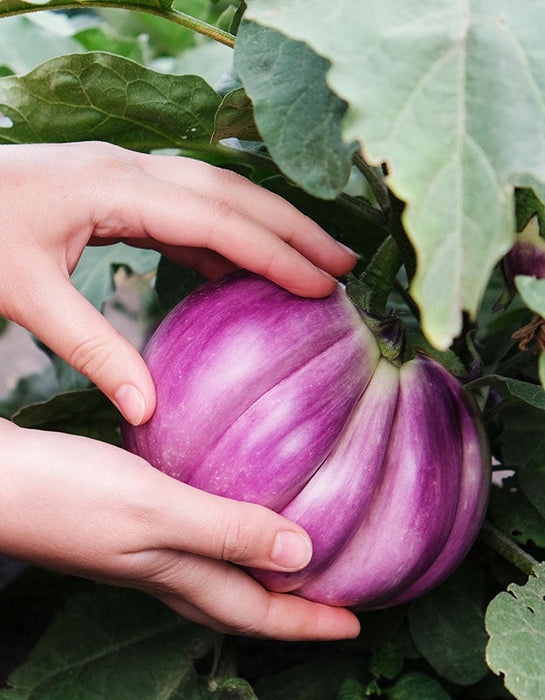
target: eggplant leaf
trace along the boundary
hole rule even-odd
[[[525,275],[518,275],[514,278],[517,289],[525,303],[532,311],[545,318],[545,279],[537,279],[533,277]]]
[[[397,0],[346,0],[339,11],[332,12],[330,0],[305,1],[251,0],[245,17],[308,44],[332,64],[326,78],[333,91],[350,104],[342,130],[346,144],[357,138],[371,164],[388,163],[388,184],[396,195],[408,204],[403,221],[418,254],[418,268],[411,290],[421,310],[424,332],[435,346],[446,349],[461,330],[463,309],[475,314],[493,266],[512,244],[515,228],[513,209],[513,185],[529,179],[545,184],[545,131],[542,126],[545,108],[545,74],[542,69],[542,34],[538,28],[545,25],[545,4],[527,0],[515,4],[506,0],[481,0],[470,5],[448,0],[411,0],[400,5]],[[244,81],[255,106],[257,123],[270,149],[302,128],[296,109],[290,112],[288,121],[278,109],[276,135],[263,128],[261,112],[271,95],[250,89],[265,74],[254,50],[252,83]],[[235,54],[245,53],[247,37],[240,27]],[[306,168],[328,169],[328,161],[308,158]],[[305,71],[305,66],[291,66],[294,72]],[[272,104],[267,118],[273,120]]]
[[[485,676],[488,671],[485,660],[485,650],[487,638],[484,628],[483,587],[478,571],[466,564],[461,567],[453,576],[442,585],[412,603],[409,614],[411,635],[418,649],[440,676],[452,682],[462,685],[474,684]]]
[[[520,486],[526,496],[533,506],[544,519],[545,517],[545,444],[542,444],[533,456],[531,460],[519,471]],[[544,541],[540,546],[545,547],[545,520],[543,532]]]
[[[157,267],[160,257],[158,253],[152,250],[144,250],[132,248],[119,243],[105,247],[87,247],[84,251],[74,272],[71,279],[76,288],[98,309],[102,309],[104,303],[113,293],[115,288],[113,276],[116,267],[123,265],[128,267],[133,271],[139,274],[144,274],[151,271]]]
[[[534,700],[545,697],[545,677],[543,673],[545,666],[545,646],[544,641],[545,619],[545,563],[535,569],[535,576],[530,576],[526,585],[511,584],[506,591],[499,593],[492,601],[487,610],[485,622],[490,638],[487,648],[487,656],[488,664],[495,673],[504,675],[505,686],[519,700]]]
[[[170,310],[185,297],[207,281],[205,277],[200,273],[192,268],[186,268],[179,265],[163,256],[160,260],[157,270],[155,285],[159,306],[165,315]]]
[[[386,697],[390,700],[415,700],[415,698],[426,698],[426,700],[450,700],[450,696],[436,680],[420,672],[410,672],[400,677],[393,687],[387,690]]]
[[[177,76],[161,74],[127,59],[104,52],[90,52],[53,58],[22,77],[10,76],[0,79],[0,111],[13,122],[12,126],[0,128],[0,143],[12,143],[84,140],[103,140],[136,150],[149,150],[155,148],[202,147],[209,148],[214,126],[214,116],[220,101],[219,95],[203,80],[197,76]]]
[[[92,388],[60,393],[45,401],[28,405],[20,409],[12,418],[13,422],[23,427],[53,430],[73,434],[82,435],[114,444],[120,444],[119,425],[120,420],[118,411],[98,389]]]
[[[533,383],[507,377],[496,375],[488,375],[472,381],[466,385],[468,389],[472,389],[482,386],[489,386],[494,388],[507,398],[511,398],[519,400],[531,406],[539,409],[545,412],[545,389],[539,385]]]
[[[262,678],[255,684],[255,690],[259,700],[284,700],[288,698],[295,700],[329,700],[339,696],[342,687],[347,678],[355,678],[367,684],[372,680],[358,662],[346,656],[333,656],[329,658],[323,658],[294,666],[279,673]]]
[[[253,113],[252,104],[243,88],[238,88],[227,93],[223,98],[215,118],[215,126],[212,138],[212,143],[222,139],[234,137],[242,140],[255,141],[260,141],[261,137],[255,124]]]
[[[493,524],[515,542],[522,546],[526,546],[531,543],[539,547],[545,547],[545,520],[529,499],[527,491],[522,488],[517,477],[512,477],[503,480],[502,487],[494,486],[492,490],[488,511],[488,517]]]
[[[206,679],[195,672],[194,662],[212,651],[217,635],[206,628],[183,621],[163,604],[138,592],[105,587],[98,587],[71,598],[64,611],[58,614],[25,663],[12,674],[10,682],[14,689],[0,691],[1,700],[14,700],[36,698],[75,698],[87,700],[98,697],[115,700],[181,700],[189,698],[201,700],[218,696],[208,692]]]
[[[253,23],[243,21],[238,31],[235,55],[235,67],[253,103],[257,127],[275,161],[284,174],[315,196],[332,199],[343,189],[349,179],[351,158],[355,145],[345,145],[341,137],[341,120],[346,110],[346,103],[332,92],[325,79],[330,62],[316,55],[307,45]]]

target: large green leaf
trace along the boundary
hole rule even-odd
[[[343,189],[349,179],[351,155],[356,147],[344,145],[341,136],[341,120],[346,110],[346,103],[335,95],[327,85],[325,78],[329,62],[319,57],[304,43],[292,40],[279,32],[272,31],[250,22],[243,22],[239,28],[235,54],[235,66],[254,105],[255,117],[260,132],[271,154],[283,172],[315,196],[333,198]]]
[[[541,548],[545,547],[545,520],[533,505],[527,496],[519,486],[515,477],[503,480],[502,488],[493,486],[487,513],[488,519],[502,532],[515,542],[524,547],[532,543]]]
[[[43,402],[30,404],[25,406],[12,416],[12,420],[17,424],[23,427],[57,431],[89,437],[116,445],[120,445],[120,417],[118,411],[98,389],[92,388],[60,393]]]
[[[450,696],[435,679],[428,676],[422,673],[415,671],[403,675],[391,688],[386,691],[386,698],[389,700],[414,700],[418,699],[435,700],[450,700]]]
[[[66,698],[116,700],[199,700],[218,696],[208,692],[206,679],[195,671],[193,663],[211,651],[217,637],[214,632],[190,623],[185,623],[170,610],[153,599],[133,591],[100,587],[72,598],[63,612],[59,613],[26,662],[9,679],[14,689],[0,691],[0,698],[7,700],[38,698]]]
[[[545,564],[541,564],[523,587],[512,583],[506,591],[497,595],[489,605],[486,616],[486,625],[490,638],[487,649],[488,664],[495,673],[504,675],[505,684],[518,700],[534,700],[545,697],[545,676],[543,672],[545,664]]]
[[[513,183],[524,178],[545,183],[545,84],[541,30],[545,23],[545,3],[541,1],[477,0],[453,2],[449,0],[347,0],[332,7],[329,0],[292,0],[250,0],[246,18],[307,43],[332,64],[327,77],[331,88],[351,105],[344,123],[344,140],[359,139],[367,159],[375,164],[387,162],[389,170],[388,184],[399,197],[408,203],[403,220],[418,255],[418,267],[411,291],[421,308],[424,331],[435,345],[444,349],[461,330],[462,308],[475,314],[492,267],[511,244],[514,232]],[[278,129],[281,134],[299,129],[298,113],[294,110]],[[257,126],[262,130],[256,103]]]
[[[417,647],[433,668],[443,677],[452,682],[463,685],[475,683],[485,676],[488,670],[485,661],[485,651],[487,636],[484,628],[483,587],[477,572],[467,564],[444,584],[412,603],[409,616],[411,634]]]
[[[11,76],[0,79],[0,109],[14,124],[0,129],[0,143],[10,143],[85,140],[89,139],[104,140],[137,150],[171,147],[210,147],[209,143],[214,127],[214,116],[220,101],[219,95],[203,80],[196,76],[175,76],[158,73],[127,59],[103,52],[82,53],[53,58],[22,77]]]

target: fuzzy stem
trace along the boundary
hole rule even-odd
[[[369,184],[379,206],[385,216],[388,218],[391,206],[391,202],[389,192],[382,178],[379,177],[374,169],[365,161],[360,152],[356,152],[353,157],[353,163],[366,179]]]
[[[393,363],[399,366],[403,361],[405,353],[405,343],[406,337],[404,325],[399,317],[394,314],[386,315],[387,301],[395,282],[396,277],[403,261],[398,245],[392,235],[388,235],[376,251],[365,269],[359,278],[349,277],[347,284],[347,292],[349,297],[360,310],[366,324],[375,336],[383,356]]]
[[[527,575],[534,575],[539,562],[521,548],[506,535],[488,521],[485,521],[481,530],[480,539],[488,545],[492,549],[516,567],[522,572]]]
[[[360,281],[363,285],[362,308],[369,313],[379,316],[385,313],[387,300],[392,290],[396,277],[403,262],[399,247],[393,236],[388,235],[376,251],[360,277]]]
[[[153,7],[130,2],[116,2],[105,0],[83,0],[79,2],[71,0],[60,0],[53,5],[46,7],[38,5],[30,7],[26,6],[12,11],[0,12],[0,17],[23,14],[33,12],[46,10],[100,8],[113,8],[141,12],[158,16],[190,29],[207,37],[232,48],[234,47],[235,37],[231,34],[215,26],[184,13],[169,7]]]

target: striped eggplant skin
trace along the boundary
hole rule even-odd
[[[491,477],[489,457],[480,420],[463,387],[436,362],[423,355],[401,366],[398,405],[389,437],[389,448],[382,466],[382,480],[357,532],[323,574],[297,590],[303,597],[362,610],[377,609],[399,604],[420,595],[445,579],[463,560],[477,535],[486,511]]]
[[[460,394],[461,386],[438,364],[428,369],[439,377],[436,378],[448,385],[458,404],[460,433],[463,451],[461,480],[457,511],[448,539],[437,558],[424,574],[411,585],[393,598],[388,601],[389,606],[401,604],[425,593],[446,578],[467,555],[480,530],[486,510],[491,479],[491,460],[484,428],[477,407],[470,396],[464,393]]]
[[[305,527],[313,542],[313,558],[302,571],[286,573],[249,569],[249,573],[270,590],[293,593],[318,602],[361,610],[389,607],[420,595],[446,578],[465,557],[482,524],[490,487],[490,461],[479,414],[460,383],[434,360],[420,355],[398,368],[381,356],[375,339],[340,284],[329,298],[317,300],[299,298],[256,275],[240,271],[208,284],[186,299],[166,317],[143,353],[157,388],[157,408],[150,422],[138,427],[123,425],[124,445],[165,473],[206,491],[267,506]]]
[[[354,535],[361,523],[362,516],[368,509],[381,477],[381,469],[389,443],[389,433],[397,406],[399,386],[399,373],[395,367],[382,357],[372,378],[340,436],[327,458],[309,481],[286,507],[280,511],[283,516],[300,524],[310,535],[313,545],[313,555],[310,563],[301,571],[288,574],[269,571],[252,571],[253,575],[269,589],[281,592],[296,590],[325,570]]]
[[[375,370],[380,355],[377,344],[340,284],[327,299],[300,298],[251,273],[234,273],[198,289],[168,315],[151,338],[143,354],[156,386],[157,409],[149,422],[135,429],[125,425],[123,430],[126,447],[149,461],[158,469],[178,479],[215,494],[255,502],[277,510],[283,508],[298,492],[327,456]]]

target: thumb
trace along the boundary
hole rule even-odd
[[[209,558],[228,561],[239,565],[283,571],[296,571],[306,566],[312,557],[312,545],[309,535],[298,524],[263,506],[212,494],[176,480],[157,470],[150,470],[147,463],[131,454],[133,460],[138,459],[143,469],[140,483],[133,477],[135,492],[133,503],[141,503],[142,511],[147,515],[139,521],[144,525],[144,531],[139,537],[140,543],[149,539],[148,548],[188,552]],[[151,491],[155,496],[151,505],[149,497]]]
[[[42,280],[38,288],[33,290],[32,303],[26,304],[14,320],[24,326],[60,357],[91,380],[117,407],[128,421],[135,425],[141,424],[150,418],[155,408],[155,389],[148,369],[136,348],[118,332],[94,306],[78,292],[69,279],[56,275],[46,283]]]

